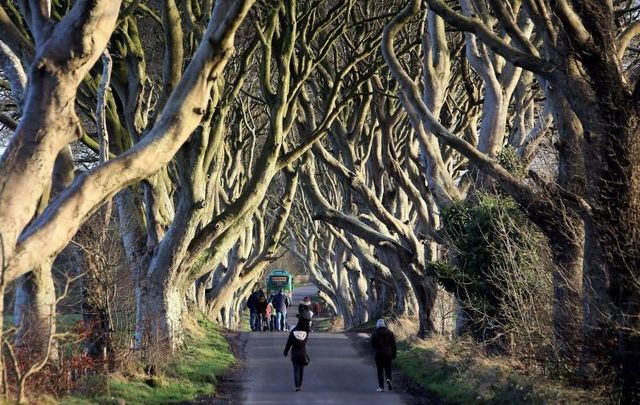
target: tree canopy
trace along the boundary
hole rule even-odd
[[[534,357],[549,353],[583,382],[602,382],[609,373],[616,376],[610,383],[622,401],[633,401],[640,392],[640,174],[638,42],[640,5],[634,0],[456,0],[274,0],[92,0],[0,0],[0,126],[3,139],[0,167],[0,293],[15,297],[13,307],[18,332],[3,335],[11,345],[30,344],[43,368],[56,350],[56,307],[69,290],[78,289],[86,324],[100,331],[88,339],[91,353],[114,352],[112,311],[119,293],[131,297],[134,347],[143,352],[157,345],[170,352],[180,349],[186,316],[198,312],[231,329],[239,326],[244,302],[274,263],[285,254],[293,271],[308,274],[325,302],[352,328],[382,314],[416,318],[419,336],[467,335],[499,352]],[[84,286],[59,288],[62,273]],[[117,293],[128,282],[131,291]]]

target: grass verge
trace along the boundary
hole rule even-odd
[[[337,317],[331,318],[328,317],[324,318],[313,318],[313,330],[320,332],[336,332],[343,331],[344,329],[343,321],[341,317]]]
[[[201,317],[197,322],[186,328],[184,347],[178,354],[161,367],[156,376],[150,378],[142,374],[135,373],[125,376],[121,374],[110,375],[106,382],[105,392],[93,398],[70,397],[60,402],[67,404],[99,404],[120,403],[123,399],[125,403],[138,404],[178,403],[195,399],[201,396],[210,395],[214,392],[218,376],[234,364],[235,360],[227,341],[221,332],[218,326]]]
[[[453,342],[438,338],[400,343],[396,364],[403,374],[422,388],[432,393],[445,403],[452,404],[466,404],[559,403],[596,403],[604,399],[596,392],[566,386],[562,382],[546,378],[538,373],[524,370],[513,359],[484,355],[471,345],[464,342]]]

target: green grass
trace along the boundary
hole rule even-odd
[[[221,334],[218,327],[206,319],[199,319],[197,328],[192,328],[186,332],[184,348],[171,360],[163,366],[159,376],[150,379],[143,376],[128,378],[117,376],[110,377],[108,381],[109,395],[103,395],[94,399],[74,397],[65,399],[60,403],[71,404],[102,404],[115,403],[119,398],[129,404],[145,404],[174,403],[192,400],[204,395],[210,395],[215,391],[216,377],[220,375],[233,364],[235,360],[225,339]]]
[[[56,324],[58,332],[64,332],[68,331],[74,327],[76,323],[83,319],[81,314],[58,314],[56,317]],[[13,315],[3,315],[3,321],[5,329],[15,326],[14,317]]]
[[[561,382],[548,379],[534,373],[517,372],[508,359],[481,357],[453,343],[423,341],[416,345],[401,344],[395,365],[408,377],[416,383],[434,394],[448,404],[500,404],[523,403],[532,404],[555,403],[598,403],[599,393],[586,391],[578,388],[565,386]]]
[[[344,330],[343,325],[342,319],[338,317],[334,318],[324,317],[319,318],[313,318],[313,327],[315,331],[322,332],[336,332]]]
[[[313,323],[314,329],[315,330],[319,332],[331,332],[333,328],[332,327],[332,322],[331,318],[320,318],[318,319],[314,319]]]
[[[241,312],[241,314],[240,331],[244,332],[248,332],[251,331],[250,324],[250,314],[248,309],[246,309]]]

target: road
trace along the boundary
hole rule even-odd
[[[304,372],[303,390],[295,393],[292,368],[290,358],[282,356],[288,333],[277,332],[269,333],[249,332],[247,337],[246,352],[247,371],[243,379],[243,404],[365,404],[369,405],[382,404],[389,405],[405,403],[399,393],[386,391],[382,393],[376,392],[377,384],[375,367],[372,362],[361,357],[354,348],[349,338],[344,333],[324,333],[312,332],[307,343],[307,349],[312,361]],[[295,323],[298,303],[305,296],[312,296],[316,289],[311,286],[297,288],[294,293],[294,302],[290,309],[289,324],[293,327]]]

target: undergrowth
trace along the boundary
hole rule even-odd
[[[210,395],[214,392],[217,379],[224,371],[234,363],[234,358],[227,343],[218,326],[202,317],[186,328],[184,346],[175,356],[159,367],[154,376],[150,377],[138,371],[117,373],[110,375],[105,383],[104,392],[97,393],[91,398],[76,396],[66,398],[60,403],[71,404],[100,404],[119,403],[144,404],[175,403],[193,400],[200,396]]]
[[[396,365],[404,375],[420,386],[438,397],[446,404],[502,404],[525,403],[530,404],[555,403],[588,404],[605,402],[600,393],[569,386],[562,382],[544,376],[534,370],[524,368],[518,361],[508,357],[486,355],[476,346],[466,341],[451,341],[441,338],[435,337],[427,340],[404,341],[400,343]]]

